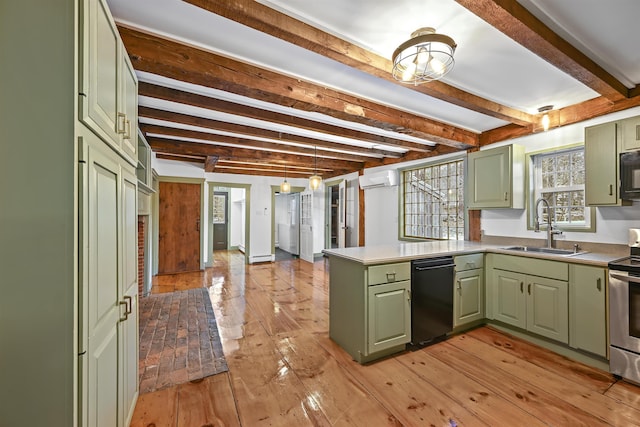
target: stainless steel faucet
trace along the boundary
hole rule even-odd
[[[540,227],[539,206],[541,202],[545,204],[547,209],[547,239],[546,248],[555,248],[555,243],[552,236],[562,234],[563,231],[555,230],[552,222],[552,216],[550,206],[547,200],[543,198],[539,198],[536,202],[535,207],[535,217],[534,232],[540,232]]]

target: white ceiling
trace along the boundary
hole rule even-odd
[[[534,115],[544,104],[562,108],[595,98],[600,95],[523,47],[453,0],[260,0],[263,4],[387,58],[417,28],[430,26],[454,39],[458,46],[455,55],[455,68],[442,80],[447,84],[494,102]],[[179,0],[107,0],[115,19],[119,23],[163,36],[323,86],[332,88],[399,109],[479,133],[503,126],[508,122],[451,104],[368,74]],[[635,22],[640,14],[640,0],[518,0],[535,16],[630,88],[640,83],[640,26]],[[310,113],[240,97],[236,95],[139,72],[140,81],[161,82],[168,86],[294,115],[319,118],[318,113]],[[318,120],[427,144],[431,142],[324,116]],[[141,97],[140,105],[168,109],[204,117],[212,117],[208,112]],[[309,136],[308,132],[272,124],[262,124],[270,129]],[[227,117],[232,122],[251,124],[248,119]],[[343,138],[342,142],[367,146]]]

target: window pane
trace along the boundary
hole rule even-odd
[[[404,175],[405,187],[404,205],[405,237],[411,237],[446,239],[464,239],[464,165],[463,160],[451,162],[405,171]]]

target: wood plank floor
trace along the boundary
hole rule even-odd
[[[131,426],[155,427],[272,426],[598,426],[640,426],[640,388],[615,379],[608,373],[578,363],[488,327],[476,329],[415,352],[407,352],[362,367],[328,338],[328,261],[322,260],[312,264],[297,260],[246,266],[239,252],[216,252],[214,266],[204,272],[157,277],[153,292],[166,292],[203,286],[208,288],[216,315],[229,372],[164,390],[140,395]]]

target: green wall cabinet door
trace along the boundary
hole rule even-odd
[[[615,121],[585,128],[585,192],[586,204],[590,206],[613,205],[619,204],[618,193],[619,174],[617,142],[618,127]]]
[[[456,273],[454,297],[454,327],[456,327],[483,319],[485,311],[484,308],[484,269],[475,269]]]
[[[121,141],[121,145],[122,151],[127,159],[136,167],[138,163],[138,142],[137,125],[138,121],[137,114],[137,102],[138,84],[136,74],[127,54],[126,50],[122,47],[121,52],[121,83],[121,92],[119,97],[121,116],[124,121],[122,126]]]
[[[492,149],[474,152],[468,154],[466,204],[469,209],[494,208],[524,208],[524,147],[516,145],[509,145]]]
[[[411,286],[409,280],[378,285],[368,287],[368,350],[370,354],[408,343],[411,336],[411,309],[410,292]]]
[[[535,333],[561,342],[568,343],[568,283],[564,281],[546,278],[531,276],[527,276],[527,330]]]
[[[527,304],[524,289],[526,281],[526,275],[519,273],[494,269],[492,273],[494,290],[493,295],[494,301],[493,305],[494,315],[494,319],[526,330],[527,319],[526,314]]]
[[[620,151],[629,151],[636,150],[640,149],[640,116],[637,116],[629,118],[620,121],[621,134]]]
[[[570,279],[569,284],[569,316],[570,338],[569,343],[571,347],[590,352],[603,357],[607,357],[607,323],[606,304],[607,270],[599,267],[571,264],[569,268]]]

